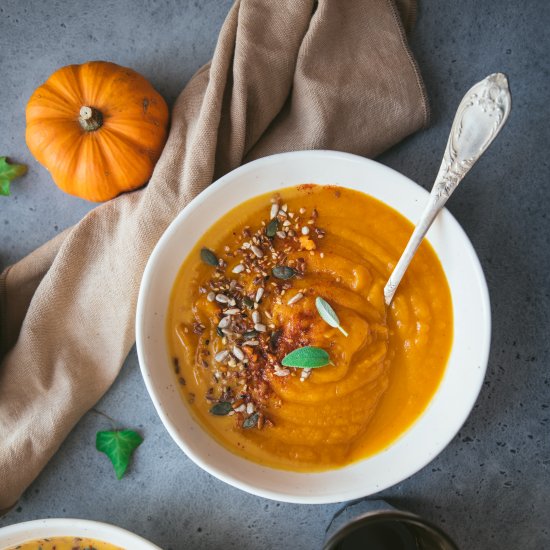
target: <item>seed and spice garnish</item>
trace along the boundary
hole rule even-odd
[[[314,255],[325,232],[317,226],[318,212],[314,209],[308,213],[304,207],[294,212],[276,196],[272,200],[260,227],[245,226],[239,234],[235,233],[235,245],[218,250],[204,246],[200,251],[200,260],[212,268],[207,280],[199,281],[199,291],[208,304],[209,319],[200,318],[196,311],[193,326],[181,326],[181,340],[196,335],[198,342],[195,358],[195,367],[211,371],[211,384],[204,397],[210,405],[208,410],[214,416],[235,416],[236,426],[243,429],[261,429],[273,425],[269,417],[269,407],[278,405],[271,386],[273,380],[283,381],[295,377],[304,382],[310,375],[312,369],[332,364],[326,350],[310,346],[302,333],[292,336],[284,336],[285,321],[275,317],[273,307],[297,307],[308,294],[312,300],[310,289],[295,286],[306,272],[308,255]],[[327,315],[332,312],[331,323],[335,317],[339,329],[345,334],[332,308],[325,302]],[[174,371],[179,375],[179,361],[174,357]]]

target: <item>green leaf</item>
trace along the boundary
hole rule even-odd
[[[6,196],[10,195],[10,182],[17,177],[24,175],[27,171],[27,166],[20,164],[12,164],[8,162],[6,157],[0,157],[0,195]]]
[[[296,272],[293,268],[286,266],[277,266],[272,269],[272,273],[274,277],[285,280],[289,279],[295,276]]]
[[[96,449],[101,452],[105,453],[111,461],[114,467],[117,478],[120,480],[124,474],[129,464],[130,458],[134,450],[143,442],[143,438],[137,433],[131,430],[118,430],[114,431],[101,431],[96,433]]]
[[[322,319],[328,324],[332,327],[339,329],[347,338],[348,334],[341,326],[339,319],[336,313],[329,303],[327,302],[321,297],[317,297],[315,303],[318,311]]]
[[[203,247],[200,252],[200,256],[203,262],[212,266],[217,267],[218,265],[218,260],[214,252],[209,249],[205,247]]]
[[[208,411],[212,414],[219,416],[224,416],[228,414],[232,409],[232,406],[230,402],[220,402],[216,404]]]
[[[287,367],[304,368],[319,368],[331,364],[329,354],[324,349],[311,346],[308,346],[296,349],[284,357],[282,361],[282,365]]]

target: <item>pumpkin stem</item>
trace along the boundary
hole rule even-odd
[[[92,107],[86,106],[82,106],[80,110],[79,122],[83,130],[88,131],[93,131],[97,130],[102,126],[103,122],[103,117],[102,113],[98,110]]]

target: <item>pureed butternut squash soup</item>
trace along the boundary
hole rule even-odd
[[[39,539],[23,543],[8,550],[124,550],[118,546],[88,538],[74,537],[50,537]]]
[[[403,433],[425,409],[442,379],[452,343],[453,319],[450,291],[441,265],[429,242],[422,243],[389,308],[384,305],[383,288],[414,227],[394,209],[363,193],[338,187],[308,184],[282,190],[279,194],[258,196],[233,209],[210,228],[183,263],[173,287],[168,314],[167,329],[174,370],[184,398],[198,422],[227,449],[250,460],[276,468],[312,472],[344,466],[384,449]]]

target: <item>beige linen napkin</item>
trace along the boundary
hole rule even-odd
[[[0,390],[0,510],[12,506],[58,448],[80,417],[91,408],[111,385],[133,343],[136,301],[142,272],[153,247],[169,223],[193,197],[219,176],[254,158],[282,151],[321,148],[342,150],[373,157],[427,123],[428,109],[421,78],[407,45],[400,14],[409,22],[414,18],[414,1],[401,1],[398,7],[390,0],[237,0],[223,25],[213,59],[192,78],[175,104],[168,141],[148,186],[95,208],[79,223],[4,272],[0,279],[1,343]]]

